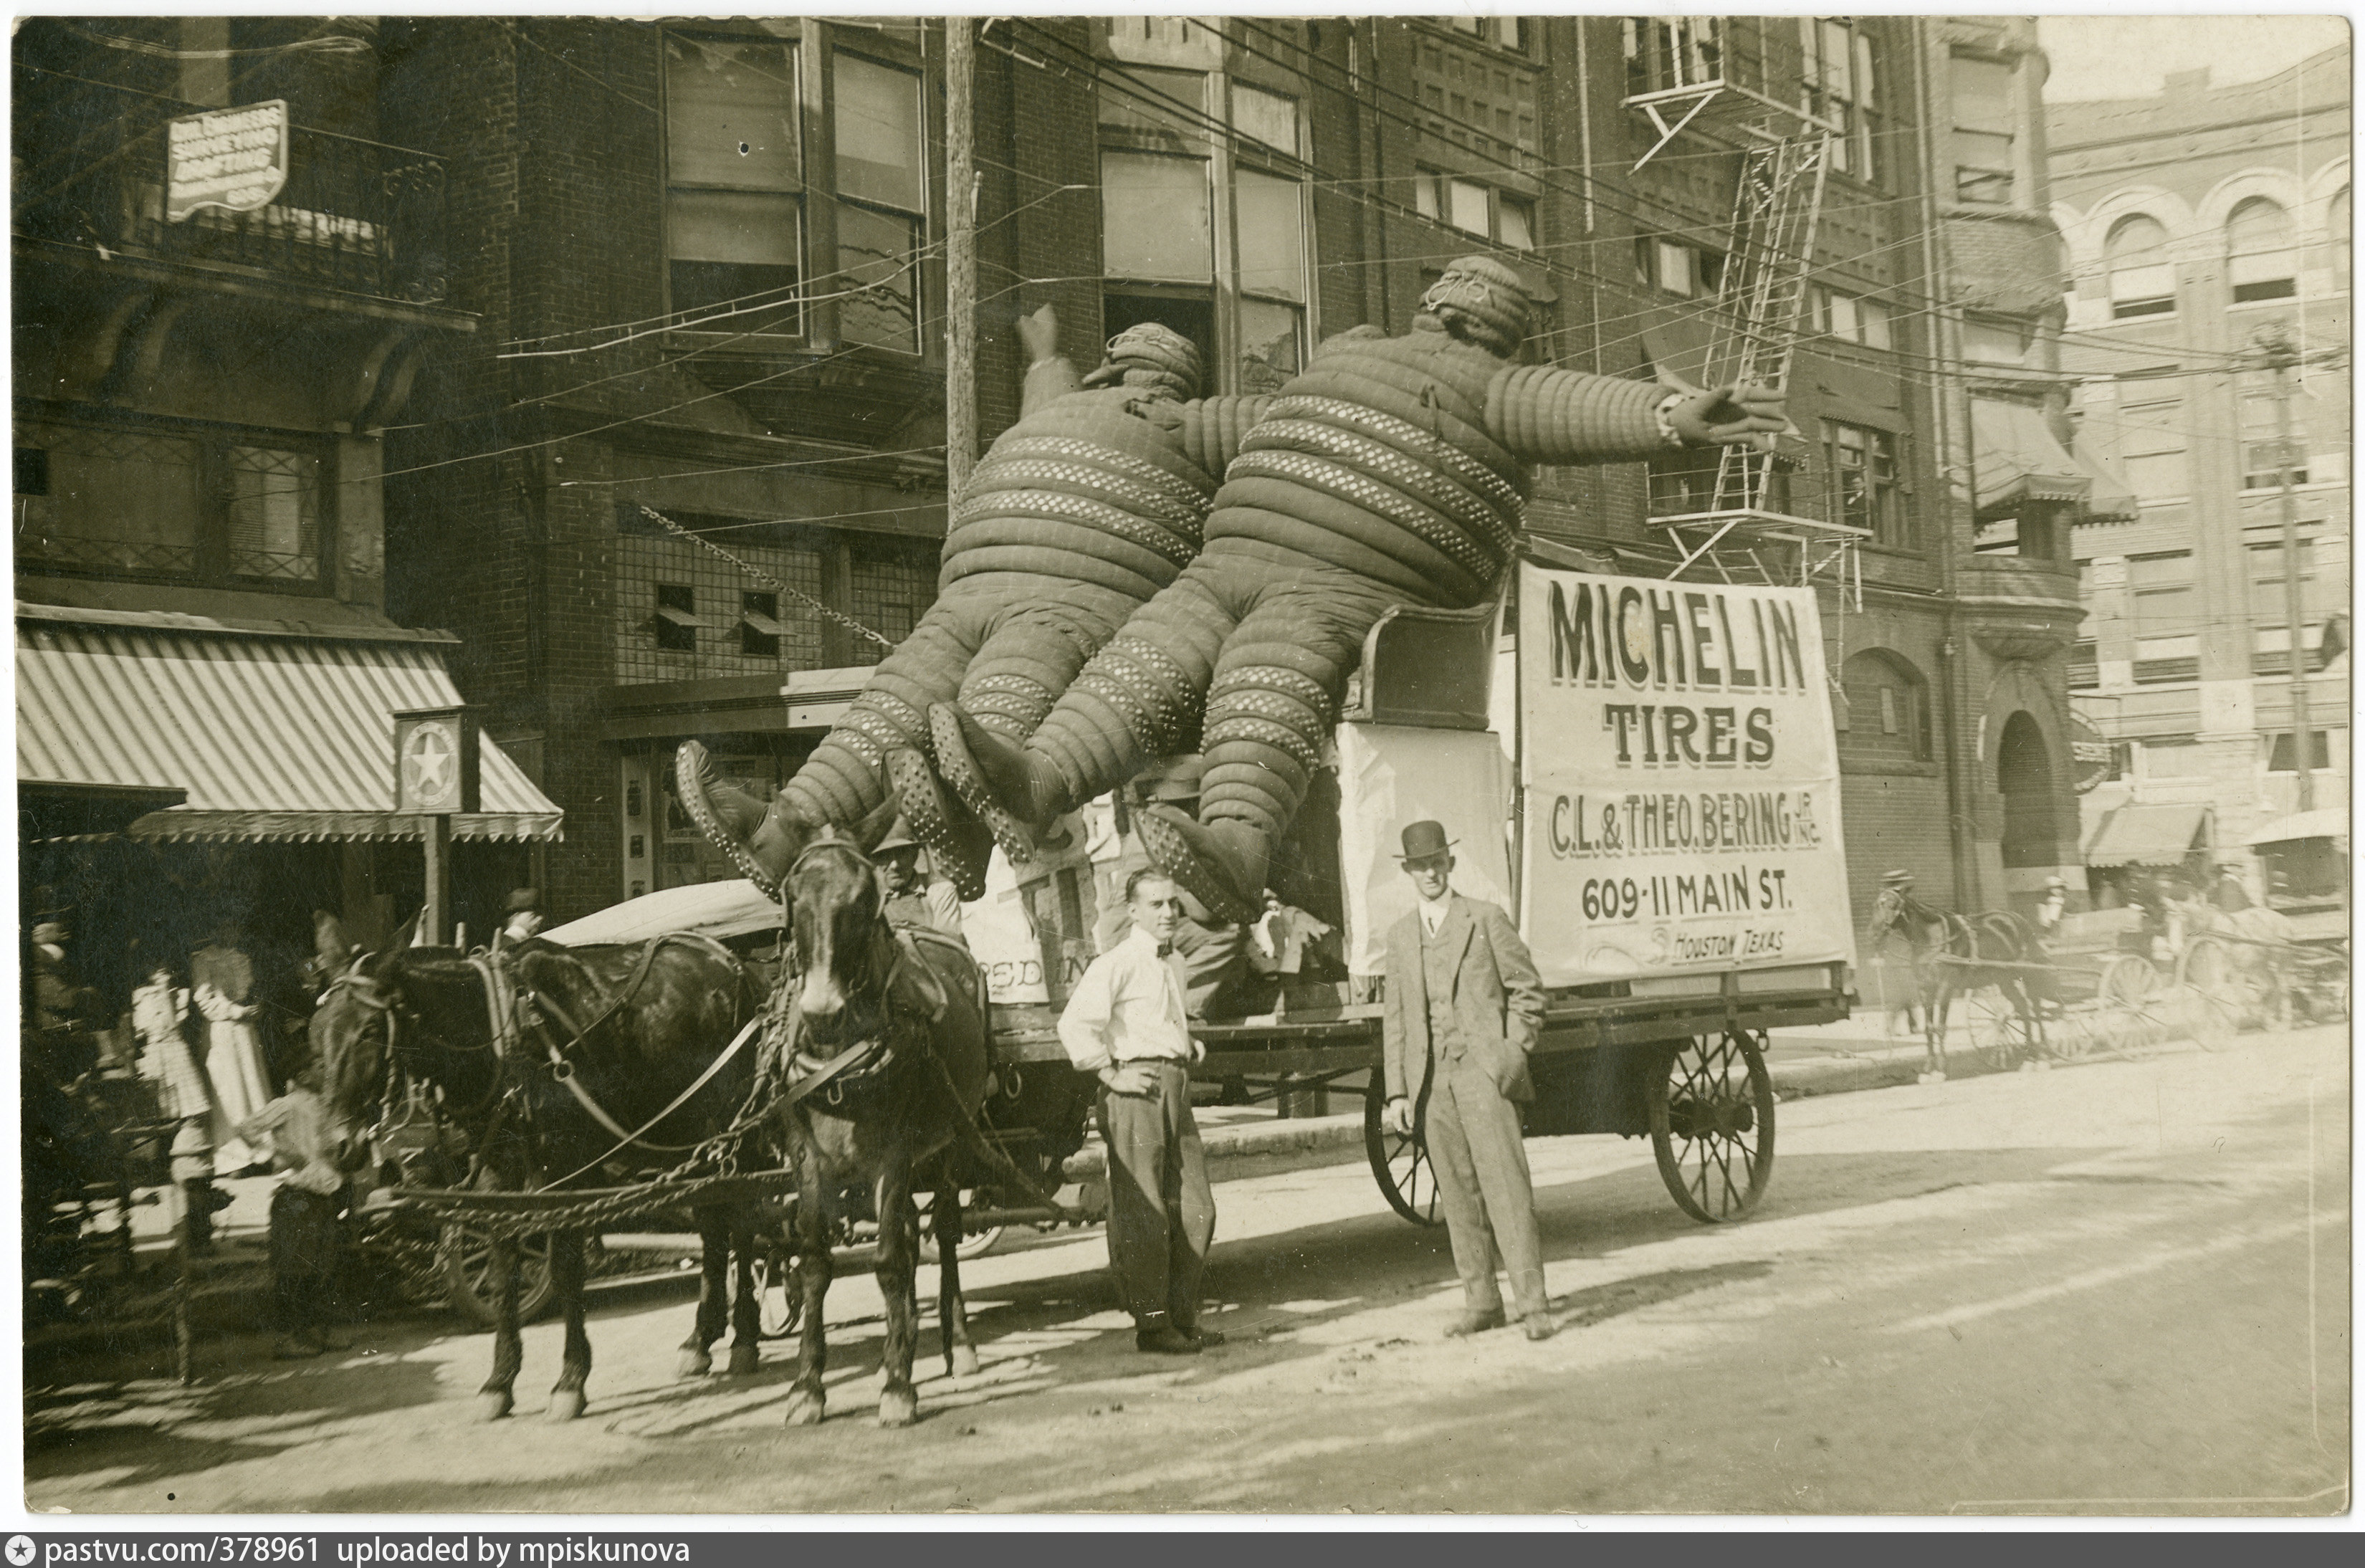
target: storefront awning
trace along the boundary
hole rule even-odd
[[[1972,407],[1978,515],[1982,518],[2011,510],[2025,501],[2057,502],[2087,500],[2094,481],[2053,436],[2037,409],[2022,404],[1974,398]]]
[[[461,700],[433,644],[196,630],[116,614],[103,622],[65,615],[52,620],[19,606],[16,650],[17,774],[22,790],[54,785],[185,790],[185,803],[140,814],[125,831],[140,840],[305,840],[420,839],[424,821],[393,811],[393,712],[457,705]],[[481,746],[481,812],[453,817],[454,838],[556,841],[563,815],[489,739]]]
[[[2246,844],[2254,846],[2315,838],[2345,839],[2349,837],[2349,819],[2347,812],[2335,808],[2325,808],[2281,817],[2270,822],[2249,835]]]
[[[2129,804],[2119,807],[2102,822],[2084,849],[2083,862],[2093,868],[2129,865],[2167,866],[2180,864],[2201,847],[2209,817],[2206,805]]]

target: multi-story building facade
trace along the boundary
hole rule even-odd
[[[2004,89],[1958,69],[1946,30],[1917,19],[997,19],[977,35],[974,126],[978,353],[973,373],[983,441],[1016,417],[1016,316],[1052,304],[1077,357],[1131,321],[1163,320],[1201,344],[1212,392],[1274,387],[1327,336],[1365,323],[1401,332],[1446,260],[1490,249],[1558,295],[1527,353],[1606,375],[1699,377],[1709,361],[1748,122],[1830,129],[1833,151],[1812,257],[1799,258],[1808,318],[1769,505],[1820,531],[1743,530],[1728,564],[1821,587],[1842,712],[1851,884],[1864,908],[1883,870],[1910,866],[1940,902],[1998,906],[2076,855],[2064,672],[2078,609],[2063,532],[2093,492],[2041,392],[2012,386],[2029,420],[1979,418],[1949,355],[1974,327],[2034,349],[2060,310],[2043,183],[2042,62],[2023,28],[1997,23],[1958,46],[2003,69]],[[483,324],[431,356],[407,430],[390,435],[396,608],[462,630],[461,683],[568,813],[568,843],[549,874],[560,914],[722,871],[663,788],[673,745],[701,736],[744,781],[768,790],[805,756],[878,652],[926,608],[945,520],[942,24],[420,20],[398,24],[399,136],[447,162],[455,218],[450,299]],[[1685,553],[1661,516],[1698,510],[1709,474],[1676,461],[1538,475],[1532,530],[1663,574]],[[1646,107],[1713,83],[1701,115],[1669,138]],[[652,512],[733,552],[759,579],[665,528]]]
[[[2087,612],[2071,678],[2073,700],[2116,748],[2110,777],[2084,801],[2092,858],[2115,866],[2132,847],[2154,862],[2192,851],[2247,865],[2250,837],[2302,807],[2301,764],[2315,809],[2348,808],[2350,690],[2343,633],[2324,635],[2349,596],[2349,60],[2341,48],[2263,80],[2213,88],[2206,71],[2171,74],[2156,96],[2051,106],[2055,208],[2073,271],[2065,364],[2079,375],[2079,442],[2124,476],[2138,503],[2128,515],[2079,526],[2074,545]],[[2296,740],[2283,513],[2285,470],[2292,482],[2302,604],[2298,641],[2308,735]],[[2279,407],[2274,345],[2287,344],[2289,409]]]
[[[119,1005],[138,964],[185,965],[190,948],[227,923],[256,957],[308,953],[313,909],[340,913],[359,940],[383,940],[422,898],[421,819],[396,814],[393,712],[460,702],[443,661],[457,639],[386,613],[385,427],[400,419],[413,365],[433,343],[466,339],[475,322],[448,301],[443,163],[388,137],[379,113],[385,41],[368,18],[153,19],[25,20],[13,47],[16,696],[23,884],[29,905],[70,910],[84,971]],[[454,818],[455,866],[483,923],[560,827],[557,812],[496,746],[483,754],[483,810]]]

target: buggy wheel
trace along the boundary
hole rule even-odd
[[[2151,961],[2138,955],[2124,954],[2113,958],[2103,970],[2096,992],[2095,1031],[2101,1049],[2127,1055],[2159,1041],[2168,1031],[2164,1010],[2169,997]]]
[[[2010,1070],[2030,1053],[2026,1023],[2014,1000],[2001,986],[1989,986],[1965,996],[1967,1027],[1974,1047],[1996,1070]]]
[[[460,1316],[480,1329],[497,1327],[493,1285],[490,1279],[491,1242],[488,1234],[465,1221],[452,1221],[443,1225],[437,1249],[439,1265],[445,1283],[445,1298]],[[551,1273],[550,1236],[543,1234],[519,1237],[518,1323],[521,1326],[537,1320],[553,1304],[556,1289]]]
[[[1408,1221],[1427,1227],[1443,1224],[1436,1176],[1426,1145],[1424,1126],[1418,1120],[1410,1136],[1395,1133],[1382,1125],[1385,1092],[1375,1083],[1366,1093],[1364,1133],[1368,1158],[1377,1183],[1392,1208]]]
[[[1762,1047],[1763,1034],[1732,1028],[1720,1038],[1708,1036],[1676,1042],[1648,1086],[1647,1109],[1653,1145],[1663,1179],[1680,1207],[1702,1223],[1725,1223],[1742,1218],[1756,1204],[1769,1180],[1774,1155],[1775,1098]]]
[[[1003,1238],[1006,1227],[999,1225],[980,1228],[968,1228],[966,1217],[982,1193],[978,1190],[962,1190],[960,1196],[964,1213],[964,1235],[956,1249],[957,1260],[966,1260],[985,1255],[992,1250]],[[919,1215],[919,1258],[923,1263],[934,1264],[939,1260],[938,1248],[931,1227],[931,1212],[934,1196],[933,1193],[914,1194]]]
[[[2239,971],[2237,958],[2230,946],[2204,936],[2191,944],[2179,960],[2178,980],[2184,1005],[2184,1022],[2194,1043],[2205,1050],[2215,1051],[2233,1045],[2247,1012],[2250,987]]]
[[[2085,1057],[2098,1047],[2098,1025],[2103,1017],[2098,1002],[2062,1005],[2045,1019],[2045,1048],[2048,1058],[2071,1063]]]

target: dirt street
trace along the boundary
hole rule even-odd
[[[209,1351],[220,1376],[184,1392],[128,1363],[77,1387],[33,1390],[27,1440],[28,1506],[84,1512],[945,1510],[2332,1514],[2345,1508],[2349,1445],[2348,1038],[2333,1028],[2245,1039],[2238,1047],[1787,1103],[1772,1189],[1752,1222],[1713,1230],[1685,1219],[1663,1189],[1645,1142],[1565,1138],[1531,1143],[1558,1338],[1440,1338],[1457,1302],[1444,1237],[1395,1218],[1361,1162],[1222,1184],[1209,1290],[1229,1345],[1185,1364],[1138,1356],[1105,1288],[1099,1233],[1037,1238],[965,1269],[985,1370],[951,1384],[925,1334],[921,1426],[887,1432],[873,1424],[879,1301],[867,1275],[843,1271],[832,1297],[831,1418],[817,1430],[780,1427],[791,1347],[773,1344],[755,1378],[677,1382],[670,1372],[690,1311],[680,1285],[619,1287],[600,1297],[588,1417],[560,1428],[538,1418],[559,1350],[555,1325],[530,1329],[519,1417],[488,1428],[468,1418],[490,1347],[430,1318],[360,1331],[353,1351],[319,1363],[274,1364],[260,1338]]]

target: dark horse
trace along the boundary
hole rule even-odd
[[[1946,1070],[1945,1038],[1954,999],[1986,987],[1995,987],[2009,1002],[2039,1048],[2043,1042],[2042,1002],[2046,990],[2035,969],[2011,967],[2041,962],[2043,950],[2032,928],[2017,915],[1998,911],[1969,917],[1924,903],[1893,884],[1881,889],[1867,927],[1867,949],[1876,952],[1894,934],[1907,942],[1925,1040],[1925,1057],[1929,1069],[1943,1078]]]
[[[826,1353],[824,1307],[833,1271],[824,1204],[813,1197],[857,1183],[875,1184],[878,1232],[876,1271],[887,1315],[879,1419],[886,1427],[908,1426],[918,1418],[911,1375],[917,1338],[915,1185],[935,1184],[931,1215],[939,1257],[940,1323],[947,1371],[963,1377],[978,1369],[958,1285],[957,1248],[962,1233],[956,1159],[964,1148],[991,1156],[974,1128],[989,1077],[987,1014],[976,968],[959,944],[921,931],[900,936],[883,918],[884,889],[879,872],[855,842],[825,828],[791,866],[784,882],[795,964],[783,978],[784,1070],[790,1076],[778,1115],[797,1175],[802,1319],[800,1363],[786,1415],[790,1425],[817,1424],[824,1416]]]
[[[675,935],[640,945],[561,947],[538,941],[469,958],[450,948],[400,948],[358,958],[331,983],[311,1023],[310,1042],[322,1067],[332,1127],[349,1168],[359,1161],[397,1078],[432,1084],[472,1150],[471,1185],[491,1192],[608,1184],[673,1169],[694,1147],[729,1132],[748,1107],[758,1053],[748,1035],[762,1008],[761,988],[737,958],[705,937]],[[551,1271],[566,1322],[564,1368],[548,1409],[552,1420],[580,1416],[592,1357],[584,1328],[584,1236],[562,1230],[551,1236]],[[494,1242],[491,1271],[497,1318],[494,1367],[478,1397],[484,1419],[508,1416],[521,1361],[516,1242],[506,1237]],[[684,1348],[685,1371],[697,1371],[722,1327],[722,1260],[730,1239],[751,1224],[737,1207],[713,1204],[698,1211],[707,1265],[696,1331]],[[752,1371],[759,1330],[747,1249],[742,1246],[733,1371]]]

